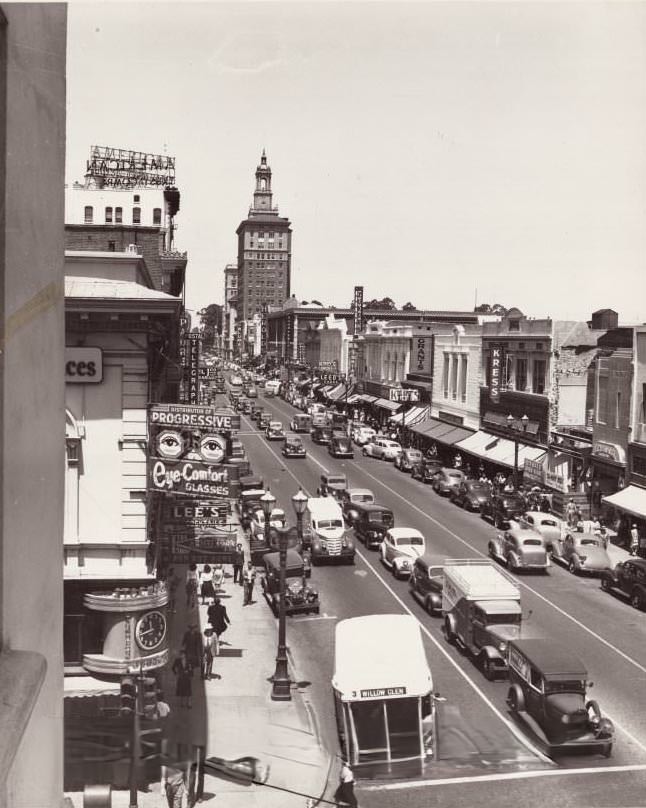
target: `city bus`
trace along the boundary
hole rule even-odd
[[[423,772],[424,766],[432,761],[436,746],[436,722],[432,674],[427,660],[418,622],[410,615],[387,614],[364,616],[342,620],[336,625],[335,642],[335,664],[332,682],[337,724],[342,750],[352,766],[371,774],[396,771],[403,776],[412,776]]]

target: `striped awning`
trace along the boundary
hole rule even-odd
[[[455,445],[456,449],[467,452],[488,461],[511,468],[514,468],[515,450],[515,442],[483,431],[479,431]],[[543,458],[546,452],[545,448],[529,445],[518,440],[518,468],[522,469],[526,459],[537,461]]]
[[[427,406],[415,406],[407,411],[398,413],[389,418],[390,423],[397,424],[403,424],[407,427],[410,427],[428,418],[431,409]]]
[[[349,404],[353,404],[358,402],[362,400],[362,395],[354,393],[348,397],[347,402]]]
[[[383,398],[379,398],[373,403],[378,407],[389,410],[393,412],[397,410],[403,406],[402,402],[391,401]]]

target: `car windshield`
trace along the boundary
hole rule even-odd
[[[545,681],[545,693],[550,694],[565,692],[575,692],[585,694],[586,688],[586,684],[585,680],[567,680],[563,681]]]
[[[522,615],[514,613],[512,614],[490,614],[486,615],[486,621],[487,625],[513,625],[520,624]]]
[[[447,472],[447,477],[455,479],[461,479],[462,475],[458,472]]]
[[[395,442],[389,441],[385,441],[384,440],[383,445],[388,448],[399,448],[399,444]]]
[[[542,541],[538,539],[526,539],[522,542],[524,546],[540,546],[542,545]]]
[[[593,546],[597,547],[601,545],[600,544],[597,540],[593,539],[584,539],[580,541],[580,545],[585,546]]]
[[[417,451],[409,451],[408,450],[407,455],[410,460],[417,461],[421,460],[422,456],[421,452]]]
[[[420,537],[413,536],[411,537],[405,537],[396,539],[397,546],[423,546],[423,539]]]
[[[371,503],[375,500],[371,494],[355,494],[351,496],[351,501],[359,503]]]
[[[327,478],[327,483],[328,485],[333,484],[345,484],[346,482],[345,478],[343,477],[339,477],[331,476]]]
[[[393,518],[392,514],[385,512],[376,512],[368,514],[368,521],[371,522],[381,524],[392,524]]]
[[[547,519],[543,519],[540,523],[542,527],[543,526],[558,527],[558,526],[556,521]]]
[[[515,507],[519,506],[522,507],[523,503],[520,497],[516,496],[509,496],[511,497],[506,497],[502,500],[505,507]]]
[[[342,521],[338,519],[319,520],[316,526],[320,529],[338,528],[343,527]]]
[[[470,492],[477,493],[484,493],[489,491],[489,487],[485,484],[476,483],[472,483],[467,487]]]

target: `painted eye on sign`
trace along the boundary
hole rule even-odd
[[[94,347],[66,347],[65,352],[65,383],[88,384],[94,384],[103,382],[102,349]]]

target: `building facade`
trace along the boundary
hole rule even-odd
[[[225,358],[230,359],[235,355],[236,337],[237,304],[238,296],[238,268],[237,264],[226,264],[224,271],[224,312],[223,316],[224,320],[223,324],[224,328],[224,344]]]
[[[237,315],[239,320],[251,320],[255,314],[260,314],[263,304],[279,307],[291,296],[291,283],[292,229],[289,219],[279,216],[278,208],[273,205],[272,173],[264,149],[255,173],[256,183],[253,199],[247,218],[241,222],[236,231],[238,238],[238,277],[237,281],[238,293]]]
[[[479,326],[469,326],[455,325],[450,334],[436,334],[433,339],[433,390],[431,402],[431,416],[439,420],[477,430],[480,424],[480,398],[481,354],[482,340]],[[415,358],[415,337],[413,343]]]

